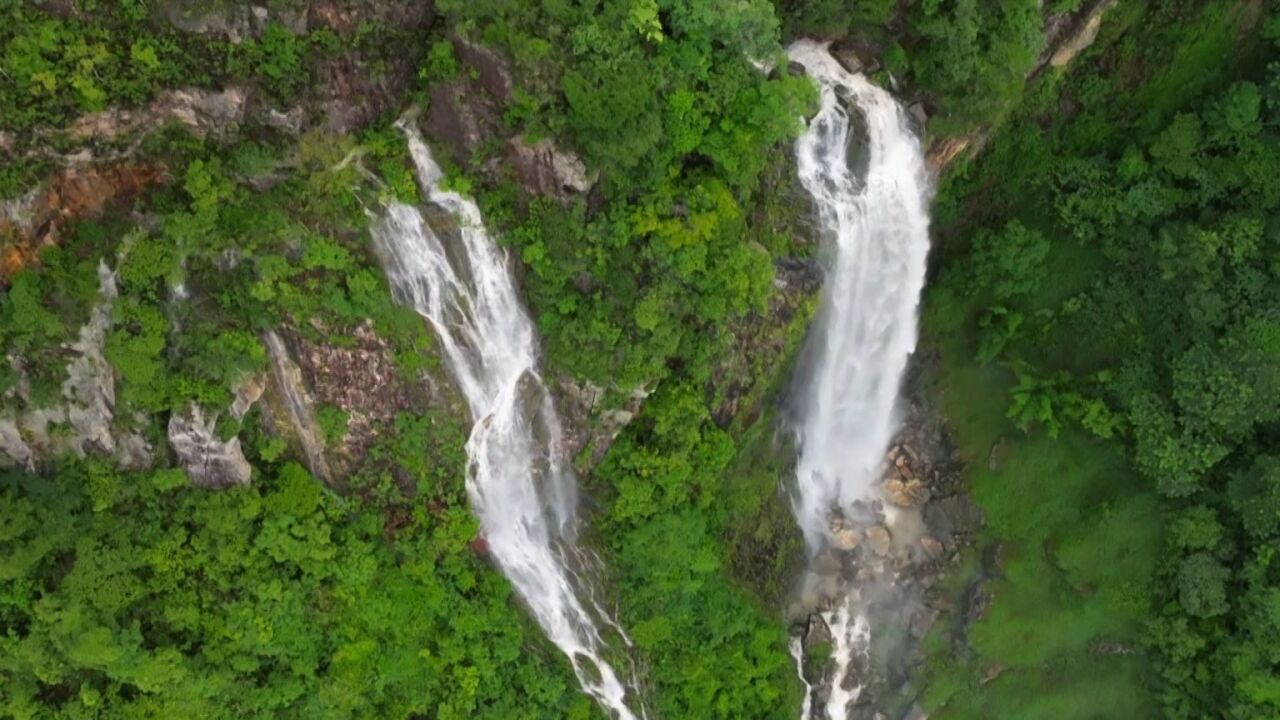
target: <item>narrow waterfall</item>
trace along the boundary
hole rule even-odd
[[[585,692],[594,698],[616,719],[633,720],[626,686],[604,656],[608,647],[599,629],[605,625],[622,632],[592,598],[579,573],[585,559],[575,546],[576,478],[562,456],[562,430],[549,392],[537,370],[537,335],[515,289],[505,254],[486,230],[476,203],[442,187],[443,174],[412,124],[402,123],[419,179],[433,210],[434,230],[415,207],[392,202],[374,222],[373,234],[397,300],[411,306],[427,319],[437,335],[448,368],[468,406],[474,423],[466,447],[469,460],[466,476],[468,494],[491,553],[545,633],[567,655]]]
[[[805,592],[821,599],[822,617],[831,632],[834,669],[825,708],[812,708],[818,717],[844,720],[861,687],[851,670],[864,659],[873,632],[862,609],[858,584],[838,568],[855,549],[849,533],[872,522],[881,509],[873,502],[884,456],[898,423],[895,410],[901,379],[916,342],[918,301],[923,286],[928,248],[928,175],[919,142],[902,108],[889,94],[860,75],[848,73],[820,43],[799,40],[787,50],[792,61],[799,62],[820,87],[822,107],[796,145],[800,181],[813,197],[830,258],[818,316],[810,333],[802,375],[797,377],[795,432],[798,450],[794,509],[806,538],[810,563]]]

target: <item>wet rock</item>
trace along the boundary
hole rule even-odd
[[[909,631],[912,637],[918,641],[923,639],[930,631],[940,615],[940,611],[925,605],[921,605],[911,613],[909,624]]]
[[[161,14],[177,29],[186,33],[224,37],[233,42],[238,43],[252,36],[252,12],[248,6],[222,3],[209,3],[198,0],[168,0],[161,7]]]
[[[971,624],[980,620],[985,616],[990,607],[993,597],[985,581],[973,583],[966,596],[966,611],[965,616],[967,623]]]
[[[833,637],[830,628],[824,619],[818,614],[814,613],[809,615],[805,633],[803,639],[803,646],[806,651],[810,650],[820,645],[832,643]]]
[[[464,83],[438,83],[431,86],[424,124],[425,133],[457,163],[465,165],[487,140],[501,134],[501,113],[499,108],[483,94],[469,89]]]
[[[326,482],[333,478],[326,456],[324,436],[314,418],[313,409],[316,405],[303,379],[302,371],[294,361],[280,336],[275,331],[269,331],[262,336],[272,363],[276,404],[282,410],[297,446],[301,449],[311,473]],[[277,421],[272,421],[278,434],[284,434],[282,424]]]
[[[918,477],[910,477],[909,479],[891,478],[885,481],[882,486],[882,490],[889,503],[902,508],[913,508],[920,507],[930,499],[930,490]]]
[[[945,553],[945,549],[943,543],[932,537],[925,535],[920,540],[920,545],[926,557],[931,560],[937,560],[942,558]]]
[[[564,197],[589,192],[596,179],[595,174],[589,173],[584,163],[576,155],[560,149],[549,139],[545,138],[529,145],[523,136],[517,136],[509,140],[507,157],[524,187],[533,194],[558,197]]]
[[[251,474],[251,467],[244,455],[238,437],[223,441],[217,436],[215,429],[217,414],[207,417],[198,405],[193,404],[184,412],[176,412],[171,415],[168,426],[169,443],[184,470],[194,485],[209,489],[219,489],[248,484]]]
[[[881,67],[879,58],[883,56],[884,49],[881,45],[863,37],[854,37],[840,40],[832,44],[830,50],[833,57],[849,72],[870,75],[879,71]]]
[[[924,104],[917,102],[909,106],[907,112],[918,134],[923,135],[928,123],[929,114]]]
[[[798,258],[780,257],[775,259],[774,285],[781,293],[810,294],[815,293],[820,289],[823,278],[823,272],[817,261],[809,258]]]
[[[865,538],[868,548],[876,555],[882,557],[887,557],[890,551],[892,542],[892,537],[888,529],[882,526],[874,526],[867,529]]]
[[[855,528],[843,527],[832,531],[832,546],[840,550],[848,552],[854,550],[860,543],[862,539],[862,533]]]
[[[828,548],[816,556],[811,563],[811,568],[813,572],[819,575],[837,575],[843,570],[843,562],[835,552]]]

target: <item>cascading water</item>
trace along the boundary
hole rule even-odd
[[[804,374],[796,396],[796,435],[798,452],[794,509],[806,538],[811,567],[806,590],[823,596],[827,610],[821,614],[832,635],[833,678],[823,712],[833,720],[843,720],[861,688],[849,670],[867,651],[871,629],[862,608],[859,589],[840,575],[815,569],[815,559],[835,549],[852,549],[841,535],[864,520],[885,452],[897,426],[895,407],[902,376],[916,341],[917,307],[924,281],[928,243],[928,175],[919,142],[898,102],[860,75],[848,73],[819,42],[798,41],[787,50],[791,60],[800,63],[820,87],[822,107],[796,145],[800,181],[812,196],[831,255],[818,317],[810,333]],[[851,147],[865,151],[865,174],[850,165]],[[853,110],[864,120],[866,139],[856,137]]]
[[[431,204],[455,227],[456,243],[445,244],[415,207],[392,202],[372,226],[396,299],[413,307],[429,321],[439,339],[447,365],[469,407],[474,422],[468,442],[467,491],[491,553],[549,638],[568,656],[582,688],[616,718],[631,720],[636,717],[628,705],[627,688],[603,656],[607,645],[599,630],[602,624],[621,631],[592,599],[574,568],[584,560],[575,546],[576,480],[561,455],[562,433],[552,400],[538,372],[536,331],[519,299],[504,254],[485,230],[478,207],[471,200],[442,187],[443,174],[413,126],[402,123],[418,176]]]

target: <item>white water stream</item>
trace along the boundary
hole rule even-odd
[[[616,719],[634,720],[626,686],[603,656],[607,646],[599,630],[604,625],[622,632],[590,595],[576,571],[584,559],[575,546],[576,479],[562,456],[562,432],[552,399],[538,372],[536,330],[520,301],[509,270],[506,255],[487,232],[475,202],[442,187],[443,174],[417,130],[403,124],[420,183],[442,218],[433,216],[439,235],[415,207],[392,202],[374,224],[373,232],[396,298],[424,315],[436,333],[447,365],[475,420],[468,442],[467,491],[491,554],[550,639],[569,657],[581,686]]]
[[[897,427],[896,405],[901,379],[916,342],[918,302],[926,271],[929,178],[919,141],[896,99],[860,75],[848,73],[829,53],[825,44],[798,40],[787,52],[820,86],[822,107],[796,145],[800,181],[814,199],[830,259],[818,316],[810,332],[806,384],[797,401],[797,491],[794,508],[812,558],[833,542],[832,515],[853,517],[853,503],[873,497],[884,454]],[[832,654],[837,667],[825,713],[832,720],[844,720],[861,687],[842,684],[856,655],[866,653],[871,631],[855,588],[836,600],[835,608],[822,614],[833,635]],[[850,111],[860,114],[866,129],[866,173],[850,166],[850,144],[861,145]]]

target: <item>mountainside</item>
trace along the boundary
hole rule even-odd
[[[236,1],[0,2],[0,584],[0,717],[607,717],[583,690],[617,667],[637,713],[656,718],[797,718],[811,681],[824,698],[831,637],[820,604],[797,589],[808,556],[792,507],[797,448],[788,430],[830,252],[813,202],[797,174],[794,143],[819,106],[816,85],[783,51],[793,38],[826,40],[841,66],[892,92],[921,140],[936,191],[921,336],[897,404],[902,420],[872,482],[917,528],[847,528],[849,552],[900,586],[849,717],[1261,717],[1277,711],[1270,654],[1276,384],[1274,56],[1280,28],[1267,2],[1120,0],[739,0],[562,2],[335,0]],[[560,456],[577,479],[577,531],[552,539],[603,637],[589,665],[557,652],[496,539],[476,517],[474,437],[495,418],[476,413],[436,319],[395,292],[371,229],[392,205],[412,207],[449,245],[469,222],[434,201],[397,124],[420,131],[444,170],[437,189],[474,201],[536,332],[530,364],[564,432],[533,427],[526,479],[542,492]],[[868,129],[854,112],[846,163],[866,173]],[[525,377],[512,412],[536,405]]]

